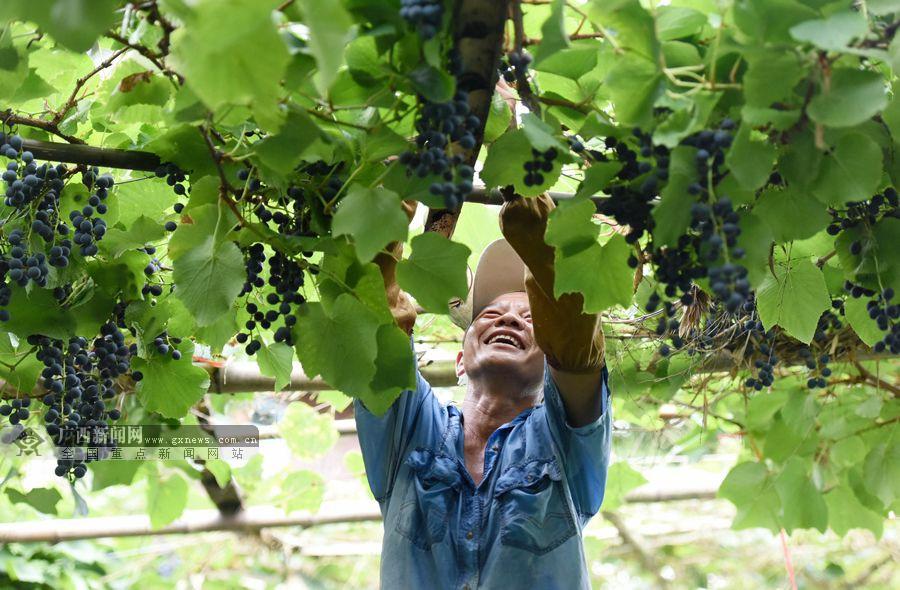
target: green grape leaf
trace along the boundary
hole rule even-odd
[[[353,184],[349,189],[346,195],[340,202],[332,222],[332,232],[334,236],[347,235],[352,237],[360,262],[369,262],[392,241],[405,241],[408,228],[408,218],[402,209],[399,196],[392,191],[382,188],[368,188],[359,184]]]
[[[639,471],[634,469],[625,461],[618,461],[609,467],[607,477],[607,485],[603,497],[602,509],[605,511],[612,511],[617,509],[623,504],[628,493],[648,481]]]
[[[576,198],[591,197],[603,191],[609,183],[621,169],[622,165],[616,162],[596,162],[584,171],[584,178],[579,186],[575,196]]]
[[[514,186],[517,194],[524,196],[535,196],[544,192],[554,185],[560,174],[563,153],[555,160],[553,169],[549,172],[541,172],[544,182],[538,185],[528,186],[524,183],[525,174],[521,167],[512,163],[523,163],[532,159],[532,144],[523,128],[508,131],[490,146],[480,176],[487,188],[497,187]],[[540,134],[534,129],[530,132],[536,136]]]
[[[796,40],[810,43],[821,49],[829,51],[840,51],[846,49],[854,39],[864,37],[868,31],[868,26],[865,16],[857,12],[843,11],[832,14],[826,18],[810,20],[797,24],[790,29],[791,36]]]
[[[397,280],[401,288],[414,296],[423,308],[434,313],[449,313],[449,301],[455,298],[465,299],[468,292],[467,271],[467,262],[470,252],[468,247],[450,240],[435,232],[426,232],[413,238],[411,242],[411,254],[409,258],[401,261],[397,267]]]
[[[735,505],[737,512],[732,527],[737,530],[756,527],[764,528],[777,532],[781,527],[778,517],[780,502],[771,477],[764,464],[753,462],[743,462],[732,468],[720,486],[717,496],[727,499]]]
[[[626,54],[633,54],[654,62],[658,56],[659,45],[656,36],[656,24],[652,16],[641,4],[638,0],[618,0],[614,2],[609,2],[605,0],[595,0],[587,5],[587,12],[590,19],[594,22],[607,27],[615,41],[617,47],[630,50]]]
[[[840,67],[831,73],[830,87],[812,98],[806,111],[814,121],[830,127],[852,127],[860,124],[882,111],[888,105],[883,76],[875,72]]]
[[[789,459],[775,481],[775,487],[781,501],[782,511],[782,525],[789,532],[801,528],[815,528],[824,533],[828,525],[828,508],[820,493],[816,488],[807,474],[807,467],[811,462],[795,456]]]
[[[735,5],[733,17],[736,26],[745,36],[758,44],[769,43],[791,43],[790,29],[795,25],[820,16],[816,11],[796,0],[759,0],[752,2],[746,2]]]
[[[775,415],[788,401],[788,395],[786,390],[776,390],[769,392],[759,392],[752,397],[747,405],[745,422],[748,429],[757,432],[765,432],[771,425]]]
[[[376,371],[377,342],[376,335],[380,323],[374,312],[351,295],[346,293],[338,296],[327,313],[321,303],[308,303],[302,306],[297,314],[298,320],[294,330],[294,339],[298,358],[308,376],[321,375],[323,379],[333,387],[353,397],[367,389]]]
[[[95,491],[115,485],[131,485],[137,473],[143,462],[138,460],[118,460],[113,460],[97,461],[89,463],[89,468],[92,473],[92,485],[91,489]]]
[[[314,408],[305,404],[289,404],[284,416],[278,423],[278,429],[291,452],[298,458],[309,459],[321,456],[328,452],[338,440],[338,434],[330,414],[317,412]]]
[[[285,344],[280,342],[276,342],[261,347],[256,354],[257,362],[262,374],[275,379],[275,391],[278,391],[290,383],[294,352],[292,348]]]
[[[320,135],[319,129],[307,114],[296,109],[289,111],[284,123],[276,134],[268,136],[254,145],[254,149],[262,166],[278,175],[288,175],[304,160],[304,150],[314,142]]]
[[[834,443],[831,447],[829,453],[829,461],[835,465],[842,468],[851,468],[862,463],[865,457],[867,450],[865,444],[860,436],[850,436]]]
[[[221,315],[219,319],[207,326],[199,326],[195,328],[194,335],[198,341],[209,346],[213,354],[219,353],[230,340],[239,330],[237,322],[237,309],[231,309]]]
[[[231,468],[229,463],[221,459],[213,459],[205,461],[204,466],[214,477],[220,488],[224,488],[231,480]]]
[[[325,482],[319,474],[309,470],[301,470],[287,474],[280,486],[281,492],[277,497],[271,500],[273,504],[284,507],[286,512],[302,511],[317,512],[324,498]]]
[[[60,44],[75,52],[84,52],[91,48],[99,36],[116,22],[117,15],[115,9],[120,2],[115,0],[12,0],[4,3],[5,18],[18,16],[21,20],[34,22]]]
[[[252,105],[257,116],[264,115],[260,123],[270,127],[273,120],[277,118],[277,100],[280,93],[279,83],[290,58],[287,47],[279,34],[272,17],[272,11],[278,3],[274,0],[230,0],[225,10],[219,0],[205,0],[195,5],[186,16],[186,26],[178,28],[173,35],[171,56],[190,89],[214,111],[230,104]],[[318,7],[310,21],[325,14],[343,10],[339,3],[327,3]],[[322,29],[318,29],[310,40],[313,47],[318,48],[318,39]],[[343,46],[343,42],[329,54],[340,59]],[[326,27],[334,22],[328,18]],[[202,139],[197,132],[193,131],[197,138]]]
[[[695,162],[696,150],[680,145],[671,152],[669,171],[669,181],[662,190],[660,196],[660,202],[653,208],[652,213],[655,223],[653,234],[654,241],[662,245],[673,246],[688,227],[691,218],[690,207],[695,201],[695,197],[689,194],[687,190],[690,185],[697,181],[697,168]]]
[[[543,152],[551,148],[554,148],[565,153],[568,149],[557,137],[553,128],[547,123],[532,113],[526,113],[522,118],[522,129],[529,142],[534,149]]]
[[[900,1],[896,0],[867,0],[866,5],[867,11],[871,14],[882,16],[885,15],[900,11]]]
[[[184,341],[177,347],[183,357],[178,360],[171,359],[171,355],[162,355],[156,352],[150,359],[136,358],[132,360],[132,370],[143,373],[143,379],[137,383],[136,392],[139,400],[147,411],[156,412],[167,418],[180,418],[186,415],[189,409],[203,397],[210,385],[209,375],[203,368],[195,366],[192,362],[193,344],[188,341]]]
[[[29,352],[31,348],[24,341],[20,342],[18,347],[14,346],[9,333],[0,332],[0,372],[0,378],[16,391],[25,392],[31,392],[35,387],[44,367],[42,362]]]
[[[11,503],[16,504],[27,504],[39,512],[54,515],[58,514],[57,509],[57,504],[63,498],[56,488],[33,488],[25,493],[10,487],[5,487],[4,492]]]
[[[602,246],[597,240],[601,228],[590,219],[596,209],[590,200],[574,200],[560,204],[550,215],[545,237],[546,244],[555,247],[555,271],[554,296],[558,297],[566,293],[581,293],[584,298],[583,309],[585,313],[596,313],[617,305],[630,306],[632,297],[632,270],[626,264],[631,250],[621,235],[615,235]]]
[[[748,270],[748,276],[753,287],[757,289],[770,274],[768,261],[770,249],[773,241],[771,229],[757,216],[751,213],[744,212],[741,216],[740,222],[741,232],[738,238],[738,246],[744,249],[745,255],[740,261]]]
[[[148,477],[152,480],[147,487],[147,511],[153,529],[159,529],[173,522],[182,515],[187,504],[189,488],[187,480],[175,471],[164,476],[154,475]]]
[[[353,21],[341,2],[321,2],[317,0],[300,0],[299,4],[305,18],[305,23],[310,33],[309,45],[317,64],[317,72],[314,78],[320,94],[325,95],[336,78],[338,70],[343,60],[344,49],[351,37]]]
[[[109,229],[100,243],[101,248],[109,252],[114,257],[118,257],[127,250],[141,248],[148,244],[156,242],[164,237],[165,231],[162,225],[156,221],[144,215],[140,215],[127,230],[114,227]]]
[[[499,93],[494,93],[492,97],[491,107],[488,116],[484,132],[484,143],[493,143],[505,133],[509,127],[512,116],[512,112],[508,104]]]
[[[839,486],[831,489],[824,497],[828,512],[828,523],[832,530],[839,536],[843,536],[852,529],[860,528],[872,531],[876,538],[880,539],[883,533],[884,518],[861,503],[851,489],[845,486]]]
[[[175,284],[175,294],[195,317],[199,326],[207,326],[214,323],[231,308],[243,288],[246,277],[244,266],[244,258],[237,246],[232,242],[218,239],[216,235],[204,234],[202,227],[187,227],[177,232],[183,240],[181,245],[185,250],[172,254],[172,279]]]
[[[656,29],[658,37],[661,41],[666,41],[678,39],[694,35],[707,23],[707,17],[704,13],[690,8],[674,6],[660,6],[656,16]]]
[[[395,400],[402,392],[416,387],[416,370],[413,350],[408,336],[394,324],[385,324],[380,326],[376,335],[378,348],[378,354],[375,362],[377,369],[369,391],[360,393],[359,398],[370,412],[376,415],[381,415],[388,410]]]
[[[653,106],[664,90],[664,77],[657,63],[631,54],[627,54],[618,58],[605,79],[605,85],[611,97],[620,124],[635,126],[646,126],[651,120]]]
[[[866,300],[862,298],[848,298],[844,304],[844,310],[846,319],[854,331],[865,344],[871,347],[883,338],[884,332],[878,327],[877,322],[870,317],[866,305]]]
[[[789,96],[798,82],[804,77],[806,73],[798,55],[793,52],[767,50],[747,54],[748,67],[742,78],[745,98],[749,105],[768,109],[774,102],[780,101]]]
[[[62,308],[49,290],[38,288],[29,291],[16,285],[12,289],[11,301],[6,307],[11,319],[3,324],[3,328],[23,338],[33,334],[40,334],[59,339],[66,339],[74,334],[76,326],[76,319],[66,310]]]
[[[787,187],[782,189],[772,188],[763,191],[753,211],[761,219],[771,228],[776,243],[783,243],[795,240],[810,238],[829,224],[831,217],[819,201],[805,192]]]
[[[767,141],[751,139],[751,127],[743,123],[734,138],[732,145],[726,157],[726,165],[742,187],[751,190],[755,190],[762,186],[769,178],[775,158],[776,151],[774,146]]]
[[[553,0],[551,6],[549,15],[541,26],[541,41],[535,52],[534,59],[535,67],[548,57],[553,55],[569,46],[569,38],[565,26],[565,14],[564,10],[565,4],[564,0]]]
[[[874,495],[886,506],[890,506],[900,495],[900,442],[889,438],[888,441],[879,444],[872,448],[866,458],[863,471],[865,484],[868,491]]]
[[[801,259],[775,264],[775,276],[768,275],[757,290],[757,307],[760,318],[767,330],[776,325],[780,326],[790,335],[804,343],[809,343],[814,335],[817,322],[822,312],[830,308],[830,299],[822,271],[807,259]]]
[[[839,139],[831,152],[824,156],[819,174],[813,185],[813,195],[827,205],[837,205],[849,202],[869,199],[874,193],[882,176],[882,152],[879,146],[870,138],[859,133],[848,133]]]
[[[416,91],[428,100],[433,102],[440,103],[448,101],[452,99],[455,91],[455,79],[450,75],[444,71],[429,65],[424,65],[410,72],[409,79]]]

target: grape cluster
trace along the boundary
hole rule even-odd
[[[115,444],[109,437],[109,422],[121,418],[120,410],[107,407],[107,402],[116,396],[118,378],[128,375],[136,382],[143,378],[139,372],[131,370],[131,358],[138,352],[135,344],[129,345],[117,322],[109,321],[101,326],[100,334],[91,341],[83,337],[73,337],[65,341],[34,335],[28,337],[28,343],[39,348],[36,355],[44,367],[41,374],[46,392],[42,399],[45,409],[43,415],[48,435],[57,447],[80,448],[86,446],[108,448]],[[76,478],[84,477],[90,459],[77,454],[58,458],[55,472],[59,477],[71,474]],[[25,412],[18,408],[15,415],[22,421]],[[82,438],[85,431],[91,439]]]
[[[244,330],[236,335],[237,342],[245,345],[245,351],[252,356],[262,348],[261,330],[274,329],[273,341],[294,345],[292,330],[297,321],[297,311],[306,301],[301,292],[305,282],[305,273],[316,274],[319,267],[305,260],[313,255],[313,251],[303,251],[297,256],[275,249],[269,254],[262,243],[254,243],[244,248],[247,277],[239,297],[247,296],[246,310],[249,316],[244,325]],[[316,207],[323,200],[330,203],[339,197],[345,183],[339,174],[341,166],[319,161],[299,166],[297,182],[282,192],[267,187],[254,178],[252,170],[242,169],[237,177],[247,184],[243,199],[252,207],[252,214],[264,225],[271,227],[281,235],[307,237],[319,235],[314,229],[314,218],[322,214]]]
[[[604,143],[608,151],[590,150],[589,154],[594,160],[602,162],[616,160],[622,165],[615,180],[607,190],[609,196],[598,208],[599,213],[613,217],[620,223],[628,226],[629,230],[625,237],[628,244],[635,244],[645,233],[652,230],[654,223],[651,213],[654,200],[658,195],[658,180],[668,178],[669,150],[663,146],[652,146],[650,136],[635,128],[633,135],[638,139],[640,152],[644,160],[639,159],[638,152],[630,148],[626,142],[613,137],[605,138]]]
[[[833,220],[826,229],[829,234],[835,236],[843,231],[856,227],[861,224],[874,225],[881,216],[891,215],[895,216],[900,208],[900,199],[897,192],[892,186],[866,201],[856,201],[847,203],[847,208],[842,210],[833,208],[829,210]],[[859,255],[862,251],[862,244],[858,240],[851,243],[850,248],[852,254]]]
[[[542,152],[536,149],[532,148],[532,159],[524,163],[523,167],[526,173],[524,179],[525,186],[538,186],[544,184],[544,178],[541,172],[549,172],[553,170],[555,160],[558,156],[558,151],[552,147]]]
[[[812,372],[807,380],[807,386],[809,389],[826,388],[828,384],[827,378],[832,374],[832,370],[827,366],[830,361],[830,356],[827,354],[822,354],[817,357],[809,348],[803,348],[800,352],[801,357],[804,359],[806,368]]]
[[[153,345],[155,349],[159,354],[164,356],[169,355],[175,361],[182,359],[182,353],[175,347],[183,341],[180,338],[170,337],[166,330],[154,338]]]
[[[106,234],[106,223],[100,216],[107,212],[106,200],[114,183],[111,175],[101,174],[96,167],[81,169],[81,180],[91,193],[83,209],[71,211],[67,220],[60,214],[60,195],[68,178],[74,173],[61,164],[54,166],[37,162],[31,152],[24,150],[25,144],[21,137],[0,132],[0,154],[9,159],[2,177],[6,185],[4,204],[13,209],[4,226],[8,233],[4,244],[0,244],[0,321],[9,320],[9,312],[5,308],[10,302],[13,284],[27,288],[31,285],[47,288],[51,267],[62,268],[69,266],[73,249],[77,246],[82,256],[92,256],[98,253],[97,242]],[[61,284],[54,287],[54,295],[62,302],[71,292],[71,285]],[[44,245],[35,240],[34,236],[40,237]]]
[[[443,0],[401,0],[400,16],[416,29],[420,37],[425,40],[433,38],[441,29],[444,8],[443,7]]]
[[[527,79],[527,74],[528,68],[532,61],[531,55],[523,50],[521,51],[511,51],[505,58],[500,61],[499,71],[505,82],[511,84]]]
[[[429,186],[431,194],[443,197],[446,209],[456,210],[472,190],[474,169],[465,162],[463,155],[454,152],[454,146],[465,151],[474,149],[477,143],[476,134],[480,127],[480,118],[471,113],[468,104],[468,92],[458,88],[451,101],[439,103],[424,100],[415,125],[417,133],[415,140],[416,148],[402,153],[399,160],[407,167],[407,173],[422,178],[436,174],[442,178]]]
[[[161,178],[166,178],[166,182],[173,190],[176,195],[184,195],[188,192],[184,183],[186,180],[186,173],[179,168],[176,164],[169,162],[162,164],[156,168],[155,173],[156,177]]]
[[[161,295],[163,291],[162,284],[150,282],[159,272],[162,268],[160,261],[154,256],[144,268],[144,273],[147,278],[147,282],[143,286],[141,291],[143,296],[152,296],[157,297]],[[147,254],[153,256],[156,252],[156,248],[152,246],[145,246],[142,250]]]
[[[752,388],[758,391],[770,386],[774,383],[774,369],[780,358],[775,355],[773,343],[774,338],[769,337],[758,345],[759,352],[762,358],[758,358],[754,361],[755,377],[749,377],[745,382],[745,386]]]
[[[270,292],[256,302],[250,301],[246,304],[246,310],[251,317],[245,323],[246,332],[239,333],[236,338],[240,344],[247,343],[246,352],[252,355],[261,348],[261,342],[251,336],[259,328],[269,330],[281,317],[283,324],[274,331],[274,341],[293,345],[292,327],[297,323],[296,308],[306,302],[300,290],[304,284],[304,264],[299,263],[292,258],[278,251],[267,257],[263,245],[257,242],[249,248],[247,262],[248,278],[240,295],[250,295],[254,288],[261,289],[267,284],[274,288],[274,292]],[[261,275],[266,261],[268,261],[269,273],[268,282]]]
[[[16,425],[23,421],[27,420],[30,416],[30,412],[31,398],[27,398],[13,399],[0,403],[0,416],[8,417],[9,424]]]

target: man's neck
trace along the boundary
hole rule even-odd
[[[512,420],[523,411],[534,406],[537,401],[537,395],[532,395],[517,386],[515,390],[510,390],[508,384],[504,387],[490,386],[493,384],[476,381],[470,381],[462,406],[462,410],[467,444],[472,443],[484,445],[492,433],[502,425]]]

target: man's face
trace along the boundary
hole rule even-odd
[[[535,343],[529,304],[527,296],[523,291],[500,295],[483,309],[466,332],[460,361],[470,379],[502,376],[523,389],[523,393],[529,392],[540,385],[543,375],[543,353]]]

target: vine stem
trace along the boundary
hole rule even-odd
[[[63,106],[54,116],[52,120],[53,125],[58,126],[68,113],[78,102],[78,94],[89,80],[99,72],[109,67],[123,54],[130,49],[126,47],[113,52],[114,53],[99,64],[90,72],[84,76],[76,80],[74,88]]]
[[[816,262],[816,267],[822,268],[827,262],[831,258],[836,255],[836,250],[833,250],[819,258]]]
[[[184,78],[179,74],[171,70],[164,65],[161,60],[162,56],[154,52],[145,46],[131,43],[123,36],[113,31],[108,31],[105,36],[132,50],[137,52],[148,60],[165,75],[171,77],[176,86],[184,84]]]
[[[864,378],[876,386],[883,388],[891,392],[896,397],[900,397],[900,388],[885,381],[870,372],[857,361],[853,359],[852,363]]]
[[[221,155],[213,143],[209,133],[209,128],[200,126],[198,130],[204,139],[211,157],[217,170],[220,179],[219,196],[226,204],[236,217],[241,227],[246,227],[265,241],[266,237],[254,227],[248,223],[238,209],[236,203],[228,196],[233,189],[228,182],[223,168],[221,162]]]
[[[61,131],[57,125],[51,121],[47,121],[33,117],[19,115],[13,114],[12,108],[7,108],[0,117],[0,119],[6,126],[22,125],[39,129],[56,136],[72,144],[85,145],[84,141],[76,137],[67,134]]]

